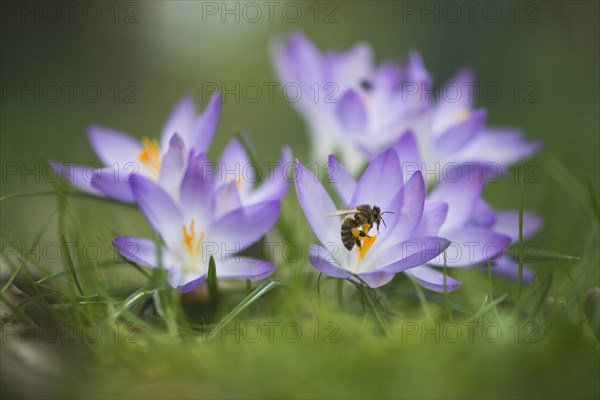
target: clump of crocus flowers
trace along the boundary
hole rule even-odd
[[[430,92],[433,81],[418,53],[412,53],[404,65],[388,62],[376,67],[370,46],[362,43],[345,52],[321,52],[301,33],[295,32],[273,47],[273,61],[282,84],[296,83],[306,94],[317,84],[319,96],[302,96],[294,106],[305,120],[311,141],[311,161],[331,166],[329,180],[337,198],[332,198],[318,178],[298,160],[293,163],[290,149],[284,147],[279,162],[260,183],[256,173],[232,176],[217,173],[219,169],[253,171],[243,167],[252,163],[247,147],[238,137],[231,141],[216,164],[206,156],[219,122],[221,103],[219,93],[214,94],[201,114],[189,95],[176,104],[159,137],[146,137],[140,141],[110,128],[91,126],[88,137],[103,166],[90,172],[81,167],[66,168],[64,163],[52,163],[56,171],[77,188],[112,199],[135,204],[161,239],[157,241],[128,235],[115,238],[111,243],[126,258],[145,267],[166,269],[169,285],[182,291],[192,291],[208,278],[210,261],[214,259],[217,279],[261,279],[276,271],[273,262],[240,255],[275,227],[289,183],[294,182],[300,207],[320,243],[309,244],[308,261],[322,274],[374,287],[385,285],[401,272],[429,290],[444,292],[459,289],[462,283],[440,271],[441,267],[479,267],[491,265],[497,273],[515,279],[519,266],[506,255],[507,247],[519,238],[517,211],[496,211],[481,197],[486,181],[484,166],[492,162],[502,173],[509,164],[529,156],[539,149],[540,142],[526,142],[518,130],[486,127],[487,111],[476,108],[472,97],[432,102],[422,92]],[[357,244],[348,250],[340,231],[345,218],[355,218],[352,211],[364,205],[384,211],[386,217],[383,224],[370,222],[352,225],[351,233]],[[522,235],[527,237],[541,227],[541,220],[532,212],[524,212]],[[464,69],[446,86],[473,82],[473,73]],[[526,268],[522,271],[525,282],[534,278],[533,272]],[[431,178],[425,175],[431,170],[441,171]],[[343,216],[335,211],[347,210]]]

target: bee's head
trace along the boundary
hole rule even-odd
[[[377,230],[379,231],[379,226],[382,222],[386,228],[387,227],[384,220],[383,221],[382,215],[387,213],[391,214],[395,214],[394,213],[389,211],[381,212],[381,208],[377,206],[373,206],[373,217],[375,222],[377,226]]]
[[[373,216],[375,221],[378,222],[380,221],[381,215],[381,211],[380,207],[376,206],[373,206]]]

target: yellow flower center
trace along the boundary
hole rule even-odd
[[[461,123],[468,119],[469,115],[470,117],[470,112],[467,108],[463,108],[457,113],[454,119],[454,121],[456,124]]]
[[[160,152],[158,140],[156,139],[143,138],[142,141],[143,150],[138,154],[138,158],[144,165],[148,170],[151,176],[155,178],[159,177],[160,165],[161,165]]]
[[[185,246],[188,252],[192,257],[192,258],[196,258],[200,253],[205,234],[204,231],[201,231],[199,237],[198,241],[196,241],[195,234],[195,221],[196,220],[192,219],[188,230],[185,224],[182,227]]]
[[[373,243],[374,243],[378,236],[377,235],[370,237],[365,237],[358,240],[361,240],[361,247],[357,247],[357,252],[359,255],[359,260],[361,260],[362,261],[371,247]]]

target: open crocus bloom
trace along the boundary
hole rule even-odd
[[[517,264],[504,254],[508,245],[518,239],[518,213],[514,211],[496,212],[480,197],[485,183],[484,172],[481,165],[473,164],[463,164],[445,169],[445,174],[440,177],[440,181],[431,192],[425,205],[426,213],[441,207],[443,203],[447,208],[447,215],[439,225],[427,228],[426,233],[430,234],[434,232],[453,241],[446,251],[446,259],[439,256],[429,262],[429,266],[422,266],[408,272],[422,285],[434,291],[443,291],[443,285],[438,285],[444,275],[430,266],[443,267],[462,267],[486,265],[489,260],[493,263],[495,273],[510,277],[516,277],[518,270]],[[408,161],[401,166],[406,170],[414,171],[415,167],[422,166],[418,149],[412,133],[408,133],[393,147],[400,159]],[[524,216],[524,233],[528,235],[533,234],[541,225],[541,220],[534,213],[526,212]],[[459,287],[461,283],[447,276],[448,291]],[[533,273],[525,268],[524,273],[524,282],[533,279]]]
[[[134,202],[134,197],[129,184],[131,174],[142,176],[157,182],[168,192],[173,195],[176,191],[184,173],[189,153],[198,154],[206,152],[209,147],[217,127],[221,104],[220,94],[216,93],[211,99],[204,112],[198,116],[196,104],[191,96],[184,97],[175,107],[165,125],[159,139],[145,138],[139,141],[126,134],[108,128],[93,126],[89,128],[88,134],[91,145],[105,167],[96,169],[53,162],[52,166],[57,173],[80,189],[99,194],[124,202]]]
[[[379,233],[375,227],[368,233],[372,238],[362,238],[362,247],[355,246],[352,250],[348,250],[342,243],[340,231],[342,217],[328,215],[337,208],[323,187],[309,170],[297,161],[296,166],[296,188],[300,204],[321,245],[312,244],[309,248],[310,261],[317,270],[329,276],[363,281],[371,287],[379,287],[389,282],[395,274],[421,265],[441,254],[450,242],[442,237],[422,234],[422,226],[434,224],[439,215],[424,215],[425,185],[421,173],[417,172],[404,183],[397,155],[393,150],[388,150],[372,161],[359,180],[348,190],[344,186],[344,196],[350,199],[346,204],[349,209],[363,204],[380,206],[382,211],[393,213],[385,215],[385,224],[380,226]],[[344,170],[344,177],[340,177],[339,185],[343,186],[347,179],[352,178]]]
[[[467,70],[463,70],[443,86],[435,99],[428,112],[415,119],[411,125],[420,149],[423,163],[422,170],[443,170],[449,163],[475,163],[484,164],[493,163],[497,165],[498,172],[502,171],[508,165],[530,156],[541,147],[541,141],[525,142],[519,129],[501,128],[486,128],[485,124],[487,116],[486,110],[480,109],[475,109],[475,100],[473,89],[476,84],[473,74]]]
[[[390,62],[375,67],[371,48],[362,42],[346,52],[331,52],[321,53],[301,32],[294,32],[282,43],[277,43],[273,50],[273,59],[282,85],[295,88],[299,93],[293,103],[305,120],[311,136],[312,157],[314,161],[323,161],[330,154],[339,154],[343,163],[354,173],[358,171],[367,160],[367,150],[380,151],[396,139],[408,127],[407,121],[422,111],[424,103],[420,99],[420,91],[426,88],[431,79],[424,69],[419,54],[412,54],[403,70]],[[410,90],[411,96],[406,96],[406,90]]]
[[[137,175],[130,184],[135,201],[154,231],[162,237],[163,243],[159,246],[150,240],[136,237],[118,237],[113,240],[114,247],[127,259],[148,267],[161,267],[168,270],[168,281],[170,285],[183,291],[190,291],[199,285],[206,279],[210,257],[214,257],[216,264],[217,278],[247,279],[261,279],[271,274],[276,269],[272,263],[236,254],[255,243],[272,228],[278,217],[280,209],[280,200],[268,200],[247,206],[243,205],[219,214],[217,210],[220,206],[218,196],[219,188],[212,173],[206,168],[210,164],[205,155],[201,154],[190,159],[178,191],[178,202],[174,199],[157,183],[150,179]]]
[[[217,178],[215,184],[215,196],[217,204],[216,211],[218,215],[236,208],[273,200],[280,201],[287,191],[290,179],[287,178],[286,171],[291,165],[291,152],[289,148],[284,148],[278,162],[268,165],[272,168],[267,169],[260,165],[256,165],[251,162],[244,148],[238,139],[232,139],[223,152],[214,172]],[[259,178],[263,181],[258,185]]]
[[[294,32],[283,42],[274,47],[273,58],[281,82],[288,87],[295,87],[301,94],[293,103],[307,123],[311,138],[314,161],[322,161],[330,154],[338,154],[342,163],[354,174],[369,160],[387,148],[409,129],[415,133],[424,162],[423,171],[441,170],[449,163],[477,162],[482,163],[496,163],[500,173],[506,165],[529,156],[539,150],[540,142],[527,143],[517,129],[489,129],[485,127],[486,110],[474,109],[474,96],[475,80],[469,71],[462,71],[439,91],[432,91],[432,79],[417,53],[412,53],[405,67],[400,67],[392,63],[387,63],[375,68],[371,48],[365,44],[359,44],[347,52],[320,52],[302,33]]]

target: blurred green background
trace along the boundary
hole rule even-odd
[[[473,15],[464,3],[457,3],[462,16],[454,23],[455,11],[442,2],[368,1],[302,2],[276,2],[272,16],[264,2],[139,1],[82,3],[75,8],[72,21],[63,3],[58,3],[62,18],[53,23],[54,11],[32,1],[26,4],[37,12],[23,15],[22,2],[2,2],[0,71],[2,84],[0,122],[2,177],[0,195],[51,188],[39,163],[41,158],[84,163],[97,160],[87,140],[86,129],[90,124],[106,125],[138,137],[159,135],[173,106],[183,94],[192,93],[203,109],[214,83],[238,94],[224,93],[222,117],[210,154],[216,159],[237,128],[248,132],[263,160],[277,160],[280,148],[288,144],[302,161],[308,153],[306,129],[300,117],[277,89],[270,100],[265,85],[277,81],[269,55],[270,42],[300,28],[322,49],[345,49],[362,40],[371,44],[378,62],[388,60],[404,61],[411,50],[420,50],[428,69],[440,84],[464,66],[472,67],[480,84],[497,83],[503,93],[494,103],[477,92],[477,105],[488,108],[490,125],[521,127],[528,139],[543,139],[545,148],[534,159],[534,180],[525,185],[525,206],[542,214],[546,227],[533,239],[541,249],[587,257],[586,275],[573,270],[581,293],[597,283],[598,252],[584,254],[592,231],[597,235],[597,220],[580,205],[597,196],[600,176],[599,9],[598,1],[474,2]],[[290,387],[297,387],[296,398],[319,394],[343,396],[415,397],[424,384],[430,397],[459,397],[468,392],[505,396],[597,396],[597,349],[582,350],[581,337],[561,338],[544,348],[556,348],[553,361],[515,347],[506,354],[502,348],[486,349],[469,362],[488,367],[456,369],[464,351],[473,350],[472,346],[427,346],[407,347],[397,343],[364,336],[350,337],[356,326],[344,328],[345,318],[338,316],[344,335],[342,342],[324,353],[313,345],[291,347],[287,344],[237,347],[230,343],[196,353],[189,361],[207,386],[205,393],[196,393],[195,376],[184,374],[181,393],[209,397],[232,395],[277,396]],[[72,200],[90,238],[99,237],[107,243],[115,234],[145,235],[150,232],[142,218],[132,209],[83,200]],[[37,197],[1,202],[2,231],[27,244],[57,205],[54,197]],[[512,174],[486,188],[486,199],[497,208],[517,208],[519,190]],[[158,368],[134,377],[123,371],[124,382],[132,380],[141,387],[125,389],[116,383],[108,394],[159,395],[143,386],[165,372]],[[233,374],[244,374],[247,368],[256,368],[257,381],[245,378],[227,390],[228,381],[218,371],[229,369],[234,362]],[[360,380],[363,369],[390,368],[386,374],[374,376],[357,392],[343,382]],[[103,366],[153,364],[144,353],[109,361]],[[422,358],[416,369],[397,366],[393,354],[403,348],[405,360]],[[579,181],[561,185],[555,159]],[[170,365],[178,364],[185,355],[177,347],[164,356]],[[331,386],[321,381],[311,389],[311,376],[331,372]],[[93,87],[101,87],[102,95],[92,103],[81,90],[87,85],[93,98]],[[265,89],[257,102],[251,89],[244,95],[243,88],[256,83]],[[355,345],[357,350],[347,367],[339,359]],[[83,395],[103,388],[85,385],[76,392]],[[434,367],[432,377],[423,376],[440,356],[443,361]],[[288,210],[296,205],[293,188],[288,196]],[[40,100],[25,90],[41,87]],[[44,241],[56,240],[56,229],[50,229]],[[453,370],[458,381],[438,377]],[[322,355],[318,370],[311,369],[309,364]],[[256,359],[267,362],[265,369],[254,365]],[[254,23],[256,4],[263,15]],[[541,370],[554,361],[560,368]],[[463,388],[472,379],[480,379],[469,389]],[[235,362],[236,351],[248,357]],[[63,91],[54,102],[56,85]],[[497,356],[499,372],[491,366]],[[298,380],[291,386],[281,379]],[[68,85],[76,87],[70,99]],[[201,364],[205,355],[213,364]],[[339,367],[330,370],[324,360]],[[273,379],[270,391],[263,384]],[[586,371],[574,373],[581,364]],[[288,367],[278,371],[278,362]],[[533,266],[540,273],[544,265]],[[276,378],[284,370],[288,376]]]
[[[405,60],[410,50],[419,50],[437,82],[448,80],[462,66],[472,66],[481,85],[498,84],[503,94],[492,104],[477,90],[478,105],[488,108],[490,125],[522,127],[528,138],[541,139],[546,143],[541,155],[552,155],[597,192],[599,174],[598,1],[508,2],[476,2],[471,11],[461,2],[450,8],[443,2],[348,1],[316,3],[306,2],[276,3],[270,16],[268,7],[259,3],[182,1],[178,2],[144,1],[124,3],[98,3],[101,14],[95,23],[96,7],[75,7],[72,20],[64,6],[58,23],[47,21],[55,16],[53,9],[40,7],[37,14],[16,14],[4,2],[1,44],[2,104],[1,119],[2,195],[44,187],[44,173],[20,174],[35,168],[41,153],[45,158],[85,163],[97,160],[85,136],[88,124],[109,126],[138,137],[158,135],[175,102],[185,93],[193,93],[203,108],[214,83],[238,94],[225,94],[221,121],[211,152],[216,157],[237,127],[248,132],[264,159],[276,160],[280,146],[289,144],[301,160],[307,152],[306,130],[298,114],[276,88],[271,101],[266,85],[277,80],[267,51],[270,42],[300,28],[322,49],[346,49],[358,41],[370,42],[378,60]],[[539,163],[534,177],[540,182],[527,184],[526,207],[539,210],[547,220],[547,227],[538,239],[556,251],[576,253],[583,236],[577,227],[586,222],[570,196],[550,178],[543,163]],[[32,236],[49,198],[2,203],[3,228],[26,240]],[[518,204],[513,176],[487,188],[489,201],[497,207],[514,207]],[[85,86],[91,99],[99,86],[102,92],[97,102],[86,101]],[[255,83],[263,87],[262,96],[253,102]],[[40,86],[40,101],[25,91]],[[254,23],[256,4],[260,5],[261,17]],[[76,85],[72,99],[68,94],[68,84]],[[62,92],[55,102],[55,85],[61,86]],[[461,12],[458,22],[453,22],[456,8]],[[27,6],[35,10],[36,1]],[[24,12],[19,2],[17,13]],[[493,89],[487,99],[493,101]]]

